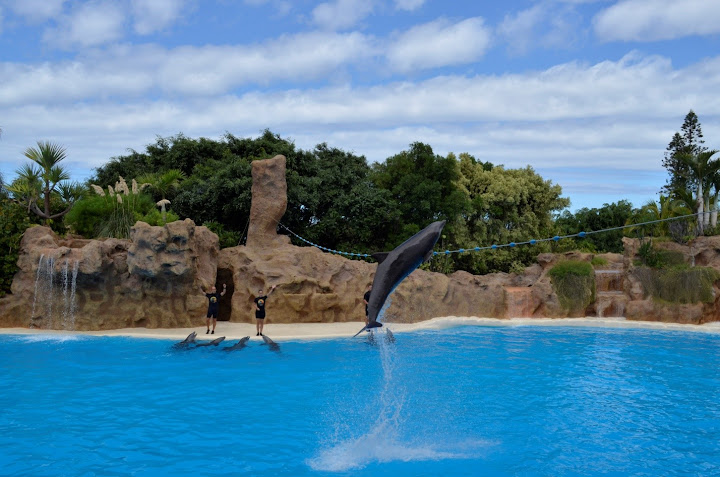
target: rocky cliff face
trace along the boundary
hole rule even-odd
[[[162,327],[195,326],[193,319],[204,315],[206,299],[199,290],[200,284],[208,285],[214,283],[216,273],[218,238],[205,227],[196,227],[192,221],[186,219],[155,228],[139,221],[133,228],[130,240],[107,239],[97,240],[59,239],[48,227],[31,227],[24,234],[18,263],[20,268],[13,281],[12,293],[0,302],[0,318],[2,326],[27,326],[50,329],[96,330],[129,327]]]
[[[634,264],[638,261],[641,242],[637,239],[623,238],[624,250],[624,262],[627,280],[627,284],[624,290],[628,298],[628,303],[625,316],[632,320],[654,321],[674,323],[699,324],[715,321],[720,321],[720,283],[716,281],[712,288],[713,301],[706,303],[668,303],[649,295],[638,275],[638,267]],[[683,245],[672,242],[655,242],[654,246],[661,250],[669,251],[679,255],[684,263],[691,266],[704,267],[710,267],[720,271],[720,236],[706,237],[702,236],[692,240],[688,245]]]
[[[132,229],[131,240],[59,238],[47,227],[32,227],[25,232],[11,295],[0,300],[0,326],[30,326],[51,329],[97,330],[130,327],[192,327],[204,323],[207,300],[200,289],[227,283],[229,292],[221,299],[220,318],[238,322],[254,321],[254,297],[276,285],[267,302],[268,320],[279,323],[355,321],[364,320],[363,294],[372,281],[377,265],[360,260],[351,260],[310,247],[292,246],[288,237],[275,232],[287,206],[284,156],[253,162],[253,195],[247,245],[219,250],[217,235],[189,220],[174,222],[158,228],[139,222]],[[522,274],[493,274],[477,277],[462,271],[447,275],[416,270],[392,293],[384,322],[415,322],[439,316],[527,317],[622,316],[634,319],[696,323],[720,320],[720,290],[715,283],[713,303],[686,305],[661,304],[649,296],[633,273],[640,243],[626,238],[624,255],[610,254],[601,255],[606,265],[595,268],[596,299],[584,310],[568,311],[561,305],[547,272],[560,260],[590,261],[594,255],[575,252],[561,255],[544,254]],[[720,237],[697,238],[690,246],[664,244],[682,254],[688,263],[720,269]]]

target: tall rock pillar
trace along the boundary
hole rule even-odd
[[[287,208],[286,158],[280,154],[270,159],[252,161],[252,197],[249,226],[246,244],[249,248],[258,249],[273,248],[291,243],[289,237],[277,234],[276,229]]]

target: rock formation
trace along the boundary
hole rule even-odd
[[[277,246],[289,244],[291,240],[286,236],[276,234],[277,227],[287,208],[287,188],[285,175],[286,167],[286,158],[280,154],[271,159],[252,161],[252,175],[253,183],[251,191],[252,197],[249,226],[246,243],[249,248],[258,249],[272,249]]]
[[[0,326],[29,326],[52,329],[96,330],[129,327],[189,327],[203,325],[207,301],[201,289],[227,282],[229,292],[221,299],[220,318],[238,322],[254,322],[253,299],[261,289],[278,286],[266,304],[270,323],[362,321],[364,316],[363,294],[373,278],[377,264],[358,259],[350,260],[312,247],[291,245],[289,237],[276,232],[287,206],[284,156],[277,156],[271,159],[254,161],[251,214],[247,245],[219,250],[218,236],[188,219],[155,228],[139,221],[132,229],[130,240],[88,240],[75,237],[59,238],[47,227],[31,227],[25,232],[11,294],[0,300]],[[415,322],[439,316],[529,317],[620,316],[636,319],[697,323],[720,320],[720,290],[715,282],[713,302],[682,305],[661,304],[647,293],[634,273],[640,245],[636,240],[624,239],[625,254],[601,254],[603,266],[595,267],[596,299],[585,310],[564,310],[547,273],[559,260],[591,261],[595,255],[577,252],[539,255],[537,263],[520,274],[495,273],[479,277],[460,271],[449,275],[416,270],[394,291],[382,322]],[[720,269],[720,237],[700,237],[689,246],[667,243],[661,245],[681,255],[686,263]]]
[[[190,220],[173,222],[162,227],[155,227],[139,222],[131,229],[131,240],[110,239],[98,240],[59,239],[48,227],[31,227],[24,233],[18,265],[20,269],[13,281],[11,294],[3,300],[0,316],[2,326],[28,326],[51,329],[97,330],[130,327],[161,327],[194,326],[206,307],[206,300],[198,288],[200,284],[207,286],[214,283],[216,272],[218,237],[204,227],[198,227]]]

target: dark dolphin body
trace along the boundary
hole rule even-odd
[[[221,342],[225,340],[225,337],[220,337],[210,341],[197,344],[196,345],[195,347],[214,346],[218,346]]]
[[[251,337],[247,336],[241,339],[235,344],[229,347],[226,347],[222,349],[225,351],[229,351],[238,350],[242,349],[247,346],[246,343],[250,338]]]
[[[196,332],[193,332],[187,336],[182,342],[177,343],[173,345],[173,348],[177,349],[181,349],[189,347],[189,345],[194,344],[195,344],[195,341],[197,334]]]
[[[267,344],[270,350],[278,352],[280,351],[279,345],[276,343],[271,339],[265,335],[262,335],[262,338],[266,345]]]
[[[377,320],[378,316],[388,297],[401,282],[413,271],[424,262],[429,260],[433,254],[433,248],[440,236],[446,221],[442,220],[431,224],[388,253],[376,253],[371,255],[379,262],[373,282],[368,308],[368,325],[362,330],[383,326]]]

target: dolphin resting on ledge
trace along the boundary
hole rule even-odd
[[[378,316],[388,297],[401,282],[413,271],[424,262],[428,261],[433,256],[433,249],[447,221],[442,220],[433,223],[414,235],[390,252],[376,253],[370,255],[378,261],[378,266],[374,278],[368,306],[368,324],[355,335],[356,336],[362,331],[383,326],[377,320]]]
[[[214,346],[218,346],[221,342],[225,340],[225,337],[220,337],[218,338],[212,340],[212,341],[200,343],[196,343],[195,347]]]
[[[246,343],[250,338],[251,337],[247,336],[241,339],[235,344],[231,346],[223,348],[224,351],[240,350],[247,346]]]

